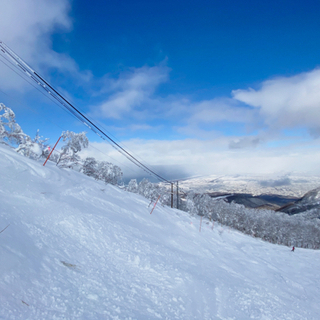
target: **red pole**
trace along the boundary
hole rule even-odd
[[[151,212],[150,213],[151,215],[152,213],[155,208],[157,203],[160,198],[161,195],[160,195],[155,203],[153,208]]]
[[[61,138],[61,135],[58,140],[52,149],[46,160],[43,165],[44,167],[46,163],[50,157],[52,153],[57,145]]]

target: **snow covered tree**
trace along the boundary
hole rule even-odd
[[[101,180],[105,182],[105,183],[109,183],[113,185],[117,185],[121,183],[122,179],[122,173],[121,168],[117,166],[105,161],[102,161],[98,163],[97,173],[98,177],[98,180]]]
[[[113,185],[117,185],[121,184],[123,175],[121,169],[117,166],[105,161],[99,161],[92,157],[87,157],[85,160],[81,169],[81,173],[82,172],[87,175],[92,177],[97,180],[101,180],[105,182],[105,183],[109,183]]]
[[[316,249],[320,249],[320,209],[312,209],[303,214],[289,216],[285,213],[271,211],[273,210],[247,208],[243,205],[238,204],[233,202],[229,203],[222,199],[216,199],[212,198],[207,194],[197,194],[190,190],[181,200],[179,208],[193,215],[199,215],[205,218],[216,221],[223,225],[233,228],[251,236],[257,237],[269,242],[284,245]],[[170,205],[171,199],[169,188],[163,187],[158,184],[152,183],[144,178],[138,185],[136,180],[132,179],[129,183],[125,190],[132,192],[137,193],[154,202],[161,194],[160,202],[166,205]]]
[[[159,194],[160,193],[156,194],[155,186],[145,178],[139,183],[138,188],[138,193],[146,198],[154,201],[158,198]]]
[[[3,141],[8,143],[17,145],[24,141],[26,137],[21,128],[16,122],[15,119],[15,114],[11,109],[7,107],[2,103],[0,103],[0,139]]]
[[[78,133],[78,134],[71,131],[64,131],[61,136],[63,140],[66,144],[61,148],[61,152],[57,162],[57,165],[61,167],[73,168],[80,165],[80,158],[78,154],[82,149],[88,147],[89,142],[86,136],[86,132]]]
[[[127,188],[126,186],[126,191],[134,193],[138,193],[138,184],[136,179],[131,179],[129,182]]]
[[[25,156],[36,160],[42,157],[47,157],[49,153],[48,149],[48,145],[45,143],[50,139],[43,139],[39,134],[39,130],[37,130],[36,137],[32,140],[28,135],[24,135],[23,140],[16,149],[17,152]]]
[[[160,195],[160,200],[159,200],[161,204],[169,205],[171,200],[171,196],[167,189],[163,187],[156,183],[152,183],[147,180],[149,179],[144,178],[138,185],[136,179],[132,179],[126,189],[127,191],[137,193],[148,199],[152,201],[156,201]]]
[[[96,159],[92,157],[87,157],[84,162],[81,171],[86,175],[92,177],[97,180],[98,178],[98,163]]]

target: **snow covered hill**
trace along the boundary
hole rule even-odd
[[[39,163],[19,155],[7,147],[0,144],[0,231],[9,225],[0,235],[0,319],[47,319],[211,319],[253,319],[274,320],[320,319],[320,275],[318,271],[320,263],[320,251],[298,249],[294,252],[284,246],[273,245],[228,229],[219,225],[203,223],[199,233],[200,218],[190,216],[184,212],[159,206],[150,214],[149,201],[137,195],[124,192],[115,187],[98,182],[73,170],[59,169],[50,162],[44,167]]]
[[[315,208],[319,209],[320,207],[320,188],[316,188],[316,189],[310,191],[305,194],[302,198],[298,200],[293,203],[286,205],[279,209],[279,211],[285,212],[291,215],[307,211],[308,210],[315,209]]]

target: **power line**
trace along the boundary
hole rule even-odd
[[[22,59],[13,51],[6,45],[0,40],[0,50],[10,59],[14,62],[14,66],[21,72],[25,74],[38,85],[48,94],[64,107],[74,116],[91,130],[99,136],[104,140],[108,139],[111,143],[115,149],[125,156],[133,163],[148,173],[153,175],[161,181],[171,184],[172,183],[155,172],[145,165],[130,153],[121,146],[94,123],[78,109],[65,98],[48,82],[35,71]],[[23,77],[29,84],[30,82]]]
[[[44,92],[33,83],[27,78],[25,73],[19,73],[14,70],[11,66],[15,67],[15,64],[6,57],[2,56],[0,56],[4,59],[3,61],[0,57],[0,61],[4,64],[19,77],[24,80],[37,90],[38,92],[47,98],[56,105],[63,110],[66,111],[66,109],[56,100],[51,97],[51,95],[46,95],[46,92]],[[108,141],[99,135],[102,139],[110,143],[111,146],[130,161],[133,162],[129,159],[127,155],[123,154],[123,152],[115,147],[110,141]],[[135,165],[147,173],[147,174],[152,175],[152,174],[140,166],[134,163]],[[63,130],[65,130],[65,129],[55,123],[53,123],[50,119],[46,119]],[[78,120],[80,119],[73,113],[71,113],[71,116]],[[106,155],[105,153],[91,145],[91,147]],[[129,168],[128,166],[123,163],[120,162],[122,166]],[[109,154],[108,157],[116,161],[118,161],[110,156]],[[35,110],[31,109],[33,112],[37,112]],[[7,95],[6,93],[0,90],[2,92]],[[103,127],[100,122],[100,127],[102,126]],[[132,167],[131,170],[135,170]],[[104,130],[106,131],[105,127]],[[109,135],[111,135],[110,132]]]

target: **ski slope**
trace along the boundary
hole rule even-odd
[[[44,168],[41,163],[22,157],[4,145],[0,145],[0,230],[9,225],[0,235],[0,319],[47,319],[188,319],[252,319],[275,320],[320,319],[320,313],[320,251],[297,249],[292,253],[288,247],[270,244],[216,224],[212,226],[204,221],[199,233],[200,217],[191,217],[187,213],[165,207],[157,206],[150,216],[149,201],[139,196],[96,181],[72,170],[60,169],[49,163]]]

